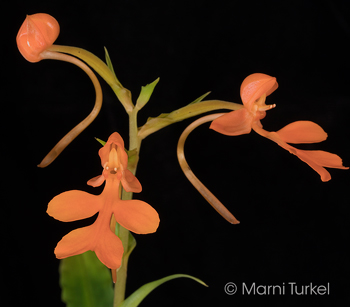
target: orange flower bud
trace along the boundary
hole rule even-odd
[[[56,19],[49,15],[44,13],[36,13],[38,14],[28,15],[27,16],[18,33],[16,39],[18,48],[23,57],[30,62],[38,62],[43,58],[39,55],[53,44],[57,38],[60,30],[59,25]]]

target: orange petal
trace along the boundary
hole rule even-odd
[[[99,175],[99,176],[94,177],[87,182],[87,184],[94,187],[98,187],[98,186],[102,185],[105,180],[105,177],[103,175]]]
[[[126,192],[134,192],[138,193],[142,191],[142,187],[138,179],[134,176],[132,172],[128,170],[125,170],[122,179],[121,178],[122,185]]]
[[[241,98],[245,106],[250,110],[252,106],[252,104],[264,94],[269,95],[278,88],[278,84],[275,77],[260,73],[254,73],[245,78],[241,85],[240,92]]]
[[[235,111],[230,112],[224,115],[217,118],[211,123],[210,128],[222,134],[231,136],[235,136],[250,133],[251,129],[252,121],[252,117],[246,108],[242,108],[242,109]]]
[[[65,222],[73,221],[87,218],[92,216],[100,210],[103,205],[103,200],[98,196],[93,195],[82,191],[74,190],[72,191],[64,192],[53,198],[49,203],[47,211],[48,214],[58,220]]]
[[[320,126],[313,122],[309,121],[297,121],[287,125],[283,128],[276,132],[282,140],[288,143],[295,143],[293,144],[302,143],[314,143],[323,141],[327,139],[327,134]]]
[[[80,254],[92,249],[93,247],[93,242],[92,240],[94,232],[94,225],[76,229],[72,231],[63,237],[58,243],[54,251],[57,258],[60,259]]]
[[[96,254],[100,261],[110,269],[115,270],[120,267],[124,250],[121,240],[108,228],[106,226],[101,232],[98,238],[97,244],[93,250],[94,250]]]
[[[160,220],[157,211],[148,204],[142,201],[138,200],[126,200],[124,201],[120,201],[117,203],[113,212],[118,223],[127,229],[135,233],[139,234],[143,234],[152,233],[156,231],[159,225]]]

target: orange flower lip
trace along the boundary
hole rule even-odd
[[[42,59],[40,54],[53,44],[57,38],[59,34],[60,30],[59,24],[55,18],[47,14],[43,13],[37,13],[39,14],[28,15],[22,25],[17,35],[16,39],[18,48],[23,57],[30,62],[34,63],[39,61]]]

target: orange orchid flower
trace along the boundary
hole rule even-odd
[[[48,206],[47,213],[56,219],[66,222],[73,221],[90,217],[98,213],[97,219],[92,225],[74,230],[63,237],[58,243],[55,249],[55,254],[58,259],[64,258],[80,254],[90,250],[94,251],[101,262],[111,269],[114,270],[120,267],[123,253],[123,248],[121,240],[113,233],[110,227],[110,224],[113,214],[116,221],[125,228],[137,234],[146,234],[155,232],[159,224],[159,217],[157,212],[148,204],[139,200],[121,200],[119,194],[122,186],[127,192],[140,192],[142,189],[141,185],[137,178],[127,169],[128,157],[124,149],[124,142],[120,135],[115,132],[109,138],[104,147],[99,150],[99,154],[103,168],[102,175],[95,177],[88,181],[88,185],[99,186],[106,180],[103,192],[99,195],[94,195],[81,191],[75,190],[62,193],[52,199]]]
[[[260,135],[273,141],[306,163],[320,175],[323,182],[328,181],[332,178],[329,173],[324,167],[341,169],[349,169],[342,165],[342,159],[335,154],[319,150],[300,150],[288,144],[314,143],[323,141],[327,138],[327,134],[320,126],[313,122],[309,121],[297,121],[288,125],[276,132],[271,132],[264,130],[260,120],[266,116],[266,111],[275,107],[275,105],[265,105],[266,96],[270,95],[278,86],[276,78],[260,73],[256,73],[249,76],[243,81],[240,92],[244,107],[242,109],[228,113],[219,117],[212,122],[210,128],[220,133],[233,136],[250,133],[252,129]]]
[[[52,163],[63,150],[94,120],[99,113],[102,105],[102,90],[98,80],[90,68],[84,63],[78,59],[67,54],[56,52],[50,49],[54,46],[53,44],[59,35],[60,29],[58,22],[54,17],[44,13],[36,13],[38,14],[28,15],[20,28],[16,38],[18,48],[23,57],[30,62],[35,63],[45,59],[59,60],[71,63],[81,68],[90,78],[94,86],[96,95],[95,104],[89,115],[77,125],[60,140],[44,158],[38,166],[41,167],[45,167]]]

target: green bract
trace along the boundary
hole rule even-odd
[[[166,282],[176,278],[182,278],[180,277],[188,278],[192,279],[205,286],[207,286],[204,282],[199,279],[196,278],[189,275],[183,274],[175,274],[166,277],[146,284],[142,286],[132,294],[121,304],[117,307],[135,307],[139,305],[146,296],[156,288]]]
[[[89,51],[80,48],[67,46],[53,45],[47,50],[53,51],[70,54],[79,58],[85,62],[95,70],[110,86],[128,113],[132,111],[133,105],[131,99],[131,94],[129,90],[123,87],[117,78],[114,72],[100,59]],[[106,57],[110,60],[107,52]]]
[[[140,95],[139,96],[137,100],[135,108],[139,110],[148,102],[152,94],[155,87],[159,81],[159,79],[158,77],[155,81],[145,86],[142,86]]]

